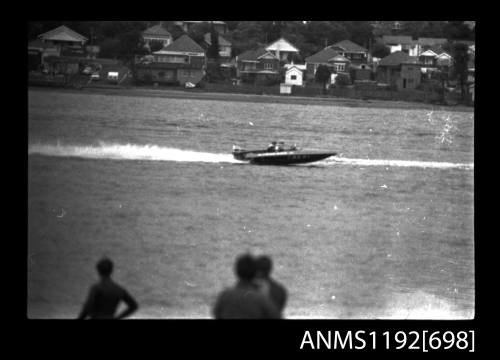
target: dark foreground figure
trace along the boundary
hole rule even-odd
[[[264,254],[256,259],[257,268],[257,272],[256,281],[259,286],[264,294],[268,296],[274,304],[280,313],[281,317],[286,304],[287,298],[287,291],[285,287],[280,283],[271,277],[272,267],[272,259]]]
[[[216,319],[275,319],[280,318],[280,313],[276,307],[269,298],[262,293],[254,282],[257,271],[257,265],[255,260],[249,253],[238,257],[235,264],[235,271],[237,278],[237,282],[235,286],[224,290],[219,295],[217,299],[213,310],[213,314]]]
[[[138,309],[138,305],[134,298],[122,287],[114,282],[111,278],[113,268],[113,264],[111,260],[104,258],[98,262],[96,268],[101,279],[99,282],[91,286],[88,296],[80,313],[77,319],[122,319],[132,314]],[[128,307],[116,316],[115,315],[116,311],[122,300]]]

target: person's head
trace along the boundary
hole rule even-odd
[[[111,276],[113,269],[113,263],[110,259],[106,258],[101,258],[103,259],[99,260],[96,266],[97,271],[100,276],[105,278]]]
[[[255,276],[257,271],[255,260],[252,255],[247,253],[239,256],[236,260],[235,265],[235,272],[238,278],[238,279],[248,281],[252,280]]]
[[[259,277],[268,278],[272,270],[272,261],[270,257],[266,255],[260,255],[256,260],[257,274]]]

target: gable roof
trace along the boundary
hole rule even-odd
[[[310,56],[305,59],[306,63],[327,63],[329,59],[330,59],[340,54],[339,53],[339,52],[329,47],[328,47]]]
[[[439,56],[438,54],[436,58],[440,59],[443,58],[452,59],[452,56],[445,52],[440,53]]]
[[[260,48],[252,50],[249,50],[239,55],[238,56],[238,60],[241,61],[259,61],[257,60],[263,56],[263,55],[268,54],[272,55],[273,57],[277,59],[274,55],[261,46]]]
[[[269,51],[278,51],[295,52],[299,53],[299,49],[297,48],[284,38],[280,38],[267,46],[266,47],[265,49]]]
[[[437,53],[431,49],[427,49],[429,50],[424,51],[419,55],[422,56],[430,56],[435,57],[439,54]]]
[[[341,41],[336,43],[330,46],[333,47],[337,47],[347,52],[365,52],[369,51],[365,48],[349,40],[343,40]]]
[[[83,36],[72,30],[64,25],[61,26],[49,31],[39,35],[38,38],[44,40],[67,41],[75,41],[84,42],[88,40],[87,38]]]
[[[378,65],[379,66],[398,66],[404,63],[417,63],[417,59],[414,57],[410,56],[406,53],[401,51],[397,51],[381,59]]]
[[[413,44],[414,42],[411,36],[399,36],[387,35],[383,35],[382,38],[382,42],[385,44]]]
[[[349,62],[351,61],[347,58],[339,54],[327,60],[330,62],[330,61],[343,62]]]
[[[154,54],[159,54],[167,52],[190,52],[205,53],[205,50],[187,35],[184,34],[167,46],[163,48]]]
[[[307,69],[303,68],[300,68],[296,65],[293,65],[287,68],[286,69],[286,73],[294,71],[295,72],[299,72],[301,73]]]
[[[142,32],[143,37],[144,35],[163,36],[171,36],[170,32],[164,28],[161,24],[160,24],[150,27]]]
[[[290,68],[294,67],[302,71],[302,70],[306,70],[306,64],[294,64],[293,62],[290,64],[284,64],[284,68],[287,69],[292,69]]]
[[[221,46],[230,46],[232,45],[229,41],[224,38],[219,34],[218,39],[220,47]],[[211,45],[211,35],[210,33],[206,33],[204,36],[204,38],[205,42],[209,45]]]

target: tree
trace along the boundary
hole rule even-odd
[[[203,23],[198,23],[192,26],[188,33],[188,36],[196,42],[201,45],[204,43],[204,36],[205,34],[210,32],[211,30],[211,25],[207,22],[201,22]]]
[[[350,85],[349,75],[340,73],[342,74],[338,74],[335,80],[335,85],[342,87],[344,87],[348,85]]]
[[[331,76],[331,72],[328,66],[322,64],[318,66],[318,67],[315,74],[315,78],[316,82],[318,82],[322,83],[323,87],[323,91],[325,94],[326,90],[326,86],[327,84],[330,80]]]
[[[210,45],[207,50],[207,57],[216,61],[219,59],[219,53],[220,49],[219,44],[219,34],[216,30],[212,22],[210,32]]]
[[[462,101],[464,101],[466,96],[467,90],[466,84],[468,75],[468,63],[469,59],[468,46],[463,43],[455,43],[452,48],[452,52],[453,64],[452,66],[453,70],[453,76],[459,81],[461,91]]]
[[[384,44],[380,42],[378,42],[374,44],[372,50],[372,56],[375,57],[379,58],[383,58],[389,55],[390,55],[391,52],[389,47]]]
[[[341,23],[343,24],[346,30],[349,35],[348,39],[361,46],[368,47],[369,43],[373,38],[373,27],[371,21],[342,21]]]
[[[444,71],[442,69],[435,72],[434,77],[440,84],[439,92],[441,97],[441,102],[444,103],[445,101],[445,87],[448,80],[448,73]]]
[[[462,21],[448,21],[446,25],[444,26],[443,30],[444,34],[447,39],[458,40],[474,40],[474,32]]]
[[[164,45],[162,41],[155,40],[151,40],[149,44],[150,52],[152,53],[158,51],[162,49]]]

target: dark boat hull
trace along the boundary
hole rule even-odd
[[[241,151],[233,152],[233,156],[238,160],[243,161],[248,161],[253,164],[264,165],[288,165],[309,163],[321,160],[337,154],[336,152],[314,151],[287,151],[269,152],[266,150],[258,150],[254,151]]]

